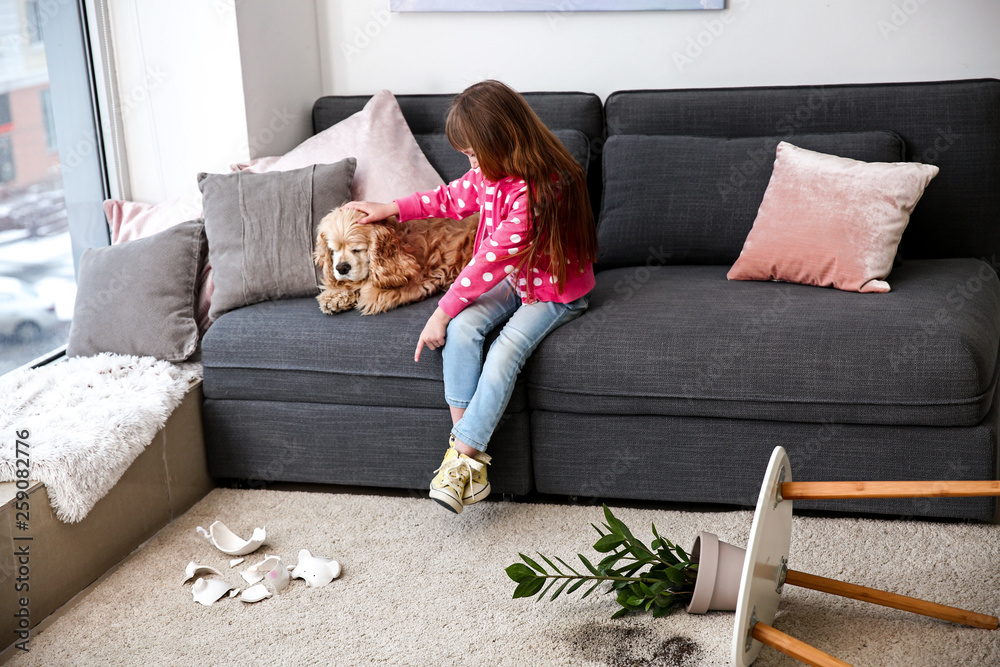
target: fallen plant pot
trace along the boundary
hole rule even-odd
[[[746,550],[719,540],[715,534],[703,531],[698,535],[690,552],[692,561],[698,563],[698,573],[691,599],[687,608],[688,613],[701,614],[710,611],[735,611],[739,595]]]
[[[554,557],[563,569],[542,553],[537,554],[551,569],[551,573],[533,559],[523,554],[519,554],[523,562],[510,565],[504,570],[517,585],[512,598],[537,596],[542,599],[558,584],[549,599],[554,600],[564,592],[571,594],[587,583],[592,584],[580,598],[584,599],[603,583],[609,583],[608,593],[615,592],[620,608],[611,618],[617,618],[631,611],[651,611],[654,617],[662,616],[679,604],[687,603],[689,613],[703,613],[709,610],[735,610],[744,558],[744,550],[719,540],[714,534],[703,532],[697,538],[690,554],[681,547],[658,534],[655,525],[651,526],[654,539],[648,547],[634,536],[626,525],[614,516],[610,509],[604,504],[605,530],[591,524],[600,536],[592,547],[600,553],[608,554],[595,566],[583,554],[576,554],[587,570],[583,574],[558,557]]]

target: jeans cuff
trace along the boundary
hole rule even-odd
[[[470,405],[471,401],[464,401],[453,399],[447,396],[446,397],[446,403],[451,407],[463,409],[467,408]]]
[[[481,452],[485,452],[487,448],[487,445],[478,442],[459,431],[456,426],[452,429],[451,434],[455,436],[455,438]]]

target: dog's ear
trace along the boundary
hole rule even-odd
[[[417,276],[419,272],[419,265],[413,256],[403,250],[395,231],[395,225],[382,223],[369,223],[366,227],[370,228],[369,259],[369,273],[371,282],[377,287],[384,288],[390,288],[401,287],[407,284],[411,278]]]
[[[329,247],[325,234],[321,232],[317,235],[317,239],[313,255],[314,263],[322,267],[324,283],[329,286],[337,282],[333,275],[332,256],[332,252]]]

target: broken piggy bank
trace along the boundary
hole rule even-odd
[[[318,587],[326,585],[341,574],[341,565],[335,560],[321,557],[313,556],[308,549],[301,549],[298,555],[298,561],[291,573],[292,578],[299,578],[305,580],[310,587]]]

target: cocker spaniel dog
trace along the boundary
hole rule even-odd
[[[384,312],[405,304],[421,300],[449,286],[472,258],[475,232],[478,224],[478,213],[459,221],[437,218],[400,223],[393,217],[378,223],[356,224],[365,214],[355,209],[337,208],[323,218],[319,224],[313,260],[323,269],[322,292],[316,297],[323,313],[332,314],[354,308],[366,315]]]

